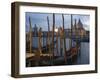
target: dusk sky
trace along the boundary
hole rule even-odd
[[[37,13],[31,12],[27,12],[25,13],[26,23],[25,21],[26,25],[25,23],[26,27],[26,31],[29,31],[29,16],[31,19],[32,26],[33,28],[36,23],[37,27],[41,27],[43,31],[47,31],[48,29],[48,28],[47,25],[48,27],[47,22],[47,15],[49,17],[50,29],[51,31],[52,27],[52,23],[53,24],[52,20],[53,18],[53,14],[46,13],[48,14],[44,13]],[[78,23],[79,18],[80,19],[84,26],[82,27],[86,30],[89,30],[90,22],[90,16],[88,15],[76,15],[74,14],[72,15],[73,19],[73,25],[75,21],[74,20],[76,19]],[[65,23],[64,21],[65,25],[64,23],[65,27],[66,28],[70,28],[71,26],[71,15],[69,14],[64,14],[64,19]],[[56,27],[61,27],[62,25],[62,14],[55,14],[55,23]]]

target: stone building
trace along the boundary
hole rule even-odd
[[[73,35],[84,36],[86,35],[86,31],[83,27],[83,24],[80,19],[79,19],[77,23],[76,24],[76,20],[75,18],[75,22],[72,28],[72,31]]]

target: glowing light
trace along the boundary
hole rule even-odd
[[[58,32],[58,28],[55,28],[55,32]]]

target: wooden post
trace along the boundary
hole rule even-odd
[[[49,19],[47,15],[47,18],[48,30],[50,33],[50,28]]]
[[[46,47],[45,45],[46,49],[46,53],[48,50],[47,51],[48,47],[48,32],[46,32]]]
[[[47,39],[48,42],[47,43],[49,48],[49,52],[51,55],[51,51],[50,40],[50,28],[49,19],[47,15],[47,19],[48,29],[48,41]]]
[[[75,20],[75,38],[77,38],[77,31],[76,22],[76,18]],[[77,43],[77,40],[76,41]]]
[[[76,23],[76,18],[75,20],[75,34],[76,38],[75,36],[76,40],[76,45],[77,51],[78,53],[78,45],[79,47],[78,42],[78,31]]]
[[[42,40],[43,44],[43,48],[45,45],[44,46],[45,43],[45,38],[44,40],[45,36],[43,31],[43,42]]]
[[[30,38],[30,53],[32,53],[32,29],[31,18],[29,16],[29,21],[30,27],[29,32],[30,36],[29,34]]]
[[[63,29],[63,35],[64,45],[63,43],[64,47],[64,57],[65,63],[67,63],[67,59],[66,52],[66,37],[65,32],[64,28],[65,30],[64,21],[64,15],[62,13],[62,17]]]
[[[39,39],[38,42],[39,53],[42,54],[42,45],[41,47],[42,43],[42,38],[41,40],[42,36],[41,38],[42,34],[42,28],[40,28],[38,34]]]
[[[70,39],[71,37],[70,44],[70,50],[73,46],[72,45],[72,40],[73,34],[72,36],[73,32],[72,30],[73,28],[73,18],[71,13],[71,32]],[[73,58],[71,58],[71,62],[73,63]],[[72,53],[69,54],[74,55]]]
[[[53,57],[52,55],[52,60],[53,62],[54,54],[54,35],[55,23],[55,14],[53,12],[53,21],[52,34],[52,53]]]
[[[58,30],[56,33],[56,41],[57,39],[56,46],[57,54],[58,54]],[[58,56],[58,55],[57,55],[57,56]]]
[[[73,28],[73,22],[72,13],[71,16],[71,31],[70,35],[71,33],[70,38],[71,38],[70,43],[70,49],[72,46],[72,38],[73,34],[72,36],[73,32],[72,30]]]
[[[47,15],[47,20],[48,30],[47,37],[48,41],[47,39],[47,43],[49,46],[50,40],[49,42],[50,38],[49,36],[50,30],[49,19]]]
[[[38,32],[38,50],[35,55],[36,56],[36,60],[35,65],[38,66],[40,61],[40,54],[42,54],[42,48],[41,44],[42,40],[41,42],[41,37],[42,31],[41,33],[42,29],[41,27]]]
[[[48,31],[48,41],[47,39],[48,43],[47,42],[49,50],[50,58],[50,62],[52,65],[53,57],[52,59],[52,54],[50,42],[51,42],[50,37],[50,28],[49,19],[47,15],[47,19]]]
[[[83,36],[81,36],[81,33],[80,33],[80,37],[78,38],[80,38],[79,47],[79,52],[78,50],[79,53],[79,57],[81,54],[81,42],[83,38]],[[80,31],[81,32],[81,29],[80,29],[79,33]]]
[[[62,44],[63,46],[62,39],[62,28],[60,26],[59,30],[60,42],[60,54],[62,57],[62,46],[63,48]]]

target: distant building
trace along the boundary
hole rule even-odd
[[[75,24],[73,26],[72,31],[74,32],[71,32],[75,35],[83,36],[86,35],[86,31],[83,27],[83,25],[80,19],[79,19],[77,24],[75,19]]]
[[[86,36],[87,35],[87,31],[83,28],[83,24],[80,19],[79,19],[77,23],[76,24],[76,19],[74,25],[72,25],[72,29],[65,29],[66,37],[74,36],[78,35],[76,36]]]

